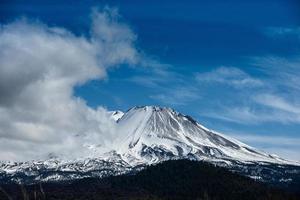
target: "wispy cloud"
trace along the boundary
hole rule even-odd
[[[255,87],[262,86],[263,82],[258,79],[256,79],[252,77],[248,74],[238,68],[232,67],[227,67],[223,66],[216,69],[212,71],[208,72],[201,73],[197,73],[196,76],[197,81],[202,82],[210,82],[229,85],[239,88],[248,87]]]
[[[132,76],[126,79],[128,81],[147,87],[155,88],[160,87],[163,85],[161,84],[166,84],[172,81],[175,81],[180,79],[178,74],[172,71],[172,66],[167,64],[160,63],[157,61],[149,59],[145,59],[141,64],[142,69],[139,75]]]
[[[269,107],[283,111],[290,113],[296,114],[296,115],[300,114],[300,105],[296,105],[291,102],[289,102],[281,97],[275,95],[269,94],[260,94],[256,96],[255,95],[254,99],[257,103],[268,106]]]
[[[164,93],[162,94],[155,94],[150,96],[150,98],[161,102],[168,105],[174,105],[172,106],[179,105],[186,105],[186,104],[199,99],[201,98],[201,94],[197,88],[189,86],[183,87],[185,86],[175,86],[177,87],[173,87],[166,89],[164,89]]]
[[[262,122],[262,120],[266,121],[266,117],[261,118],[263,117],[261,116],[259,117],[257,113],[249,107],[243,106],[244,107],[223,105],[215,109],[206,110],[206,111],[201,113],[202,116],[213,118],[225,121],[237,123],[246,124],[257,124],[258,122]]]
[[[214,118],[237,123],[254,123],[256,124],[268,122],[289,123],[300,123],[300,67],[300,62],[298,58],[289,58],[289,59],[270,56],[264,57],[256,57],[249,60],[249,64],[255,67],[255,70],[259,72],[260,77],[251,76],[247,73],[239,69],[223,67],[209,72],[198,74],[197,79],[201,81],[202,84],[209,83],[217,83],[219,84],[210,86],[213,90],[222,92],[225,85],[233,86],[236,90],[226,90],[226,97],[228,98],[221,103],[214,109],[210,109],[201,114]]]
[[[148,97],[158,102],[166,105],[173,106],[185,105],[188,103],[201,98],[201,95],[199,91],[199,88],[195,87],[194,81],[195,83],[194,77],[187,79],[187,77],[173,70],[173,66],[167,64],[161,63],[155,60],[149,59],[145,59],[145,61],[142,65],[142,71],[139,75],[133,76],[126,80],[145,87],[151,88],[152,92]]]
[[[300,38],[300,27],[267,27],[269,28],[265,28],[263,32],[267,35],[269,36],[278,38],[279,37],[289,37],[293,36],[298,38],[299,40]]]
[[[232,136],[242,141],[246,141],[249,143],[261,143],[266,145],[267,146],[289,146],[287,147],[298,146],[300,143],[300,138],[293,138],[289,137],[272,135],[273,136],[267,135],[263,135],[249,134],[245,134],[242,133],[238,134],[229,134]]]
[[[273,89],[279,88],[280,87],[284,87],[289,90],[294,89],[300,90],[300,62],[299,55],[296,56],[291,58],[287,58],[272,56],[259,57],[255,57],[250,60],[250,64],[251,64],[257,67],[257,69],[267,76],[263,81],[272,85]]]
[[[285,124],[290,123],[300,123],[300,68],[299,70],[300,62],[297,58],[290,59],[269,56],[265,57],[255,57],[248,60],[249,64],[252,65],[254,70],[259,73],[259,77],[251,74],[237,67],[229,67],[223,66],[210,71],[197,73],[193,76],[182,75],[172,71],[172,66],[155,64],[157,66],[148,69],[147,75],[133,77],[129,80],[138,84],[155,89],[153,93],[149,97],[164,104],[173,106],[184,105],[191,103],[201,102],[206,107],[198,109],[202,116],[213,118],[236,123],[247,124],[258,124],[268,122],[276,122]]]
[[[257,105],[250,103],[251,107],[249,106],[240,106],[238,105],[234,106],[230,106],[226,105],[219,107],[216,109],[200,113],[202,114],[200,115],[221,120],[231,122],[248,125],[260,124],[268,122],[276,122],[281,124],[296,123],[300,123],[299,114],[296,114],[280,110],[264,108],[259,105]]]
[[[298,137],[293,137],[278,135],[271,135],[269,134],[259,135],[251,133],[234,133],[234,130],[230,130],[229,132],[228,130],[228,135],[241,141],[247,144],[253,145],[262,150],[266,152],[275,154],[280,156],[284,158],[286,158],[297,161],[300,161],[300,156],[298,152],[300,151],[300,138]]]

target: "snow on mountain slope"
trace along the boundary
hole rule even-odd
[[[99,141],[92,141],[87,147],[90,156],[75,160],[63,160],[59,157],[55,157],[47,160],[20,162],[0,162],[0,183],[10,181],[19,182],[54,181],[69,180],[87,177],[104,177],[110,175],[116,175],[140,169],[147,165],[170,159],[186,159],[203,160],[227,167],[232,170],[247,176],[263,177],[267,181],[273,179],[277,181],[283,178],[293,178],[294,174],[300,174],[300,164],[296,162],[291,162],[278,157],[267,154],[229,137],[205,128],[190,117],[177,112],[169,108],[165,108],[154,106],[144,106],[142,107],[133,107],[124,114],[120,111],[109,112],[109,114],[116,124],[114,133],[116,138],[109,147],[100,149],[109,149],[108,152],[102,152],[97,145]]]
[[[130,172],[133,169],[132,166],[125,162],[115,151],[111,151],[103,154],[96,158],[89,158],[73,160],[64,160],[57,158],[53,158],[46,160],[41,160],[21,162],[11,162],[7,161],[3,162],[0,162],[0,184],[9,182],[26,183],[30,184],[34,182],[47,181],[65,181],[89,177],[105,177],[111,175],[118,175]]]
[[[118,110],[119,111],[113,111],[109,112],[111,119],[115,120],[113,121],[117,121],[125,114],[123,112]]]
[[[136,162],[141,163],[145,162],[149,164],[172,158],[181,158],[185,157],[200,160],[210,160],[227,162],[231,160],[242,162],[265,162],[286,164],[290,164],[290,162],[275,156],[273,156],[257,150],[245,144],[216,132],[210,130],[204,127],[188,116],[183,115],[169,108],[164,108],[153,106],[146,106],[142,107],[135,107],[126,112],[118,122],[118,138],[115,143],[115,150],[122,155],[122,157],[130,163]]]

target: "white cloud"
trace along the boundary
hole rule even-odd
[[[291,137],[276,135],[270,135],[266,134],[262,135],[258,135],[247,133],[238,133],[232,134],[233,130],[230,130],[231,134],[229,134],[230,136],[235,138],[247,144],[256,146],[258,148],[266,152],[275,154],[287,159],[298,161],[300,160],[300,156],[298,152],[299,152],[300,148],[299,144],[300,142],[300,138],[298,137]]]
[[[125,62],[131,64],[137,63],[137,54],[136,49],[134,46],[134,41],[136,40],[136,36],[129,27],[125,24],[118,21],[120,17],[117,9],[104,8],[104,12],[100,13],[95,9],[92,14],[93,20],[91,31],[91,42],[96,44],[100,42],[102,44],[97,46],[97,51],[99,55],[100,60],[109,66],[116,65]]]
[[[171,66],[165,67],[157,66],[163,73],[156,73],[151,70],[148,76],[143,76],[133,77],[129,80],[147,87],[155,88],[155,93],[150,95],[150,98],[167,105],[178,106],[197,103],[206,106],[198,109],[202,116],[208,117],[241,124],[257,124],[269,122],[277,122],[282,124],[295,123],[300,123],[300,103],[299,99],[300,81],[299,59],[287,59],[269,56],[269,57],[252,58],[249,62],[252,65],[254,73],[251,75],[239,68],[222,66],[211,71],[198,73],[192,78],[186,75],[182,75],[173,71]]]
[[[219,98],[217,94],[213,99],[215,100],[214,108],[202,110],[201,114],[209,117],[237,123],[248,124],[256,124],[268,122],[277,122],[282,124],[293,123],[299,124],[300,122],[300,74],[300,62],[298,58],[282,58],[270,56],[264,57],[256,57],[251,59],[250,63],[253,67],[254,71],[258,72],[259,76],[251,76],[246,72],[236,68],[228,67],[222,67],[212,71],[203,73],[198,73],[196,77],[202,86],[208,86],[210,91],[216,91],[220,97],[219,102],[214,98]],[[226,89],[224,86],[233,86],[235,90]]]
[[[300,120],[299,119],[292,117],[289,113],[281,112],[275,112],[271,110],[259,109],[254,106],[250,107],[251,106],[245,106],[237,105],[233,106],[227,105],[225,104],[215,110],[211,110],[206,112],[202,112],[201,115],[204,116],[221,120],[231,122],[247,125],[255,125],[268,122],[278,122],[284,124],[292,122],[297,122]]]
[[[200,73],[196,74],[196,79],[200,82],[204,82],[208,83],[209,82],[213,82],[221,84],[226,84],[237,88],[250,87],[256,87],[261,86],[264,84],[258,79],[256,79],[252,77],[243,71],[238,68],[232,67],[227,67],[223,66],[209,72]]]
[[[87,106],[83,100],[73,95],[74,87],[85,83],[90,80],[106,78],[106,69],[124,63],[135,64],[138,60],[138,53],[134,46],[135,35],[126,24],[119,22],[119,17],[116,10],[105,8],[103,12],[93,11],[90,37],[76,36],[64,28],[50,27],[41,23],[33,23],[27,20],[20,20],[13,23],[1,26],[0,33],[0,150],[0,159],[26,160],[27,159],[42,158],[49,153],[62,154],[71,158],[83,156],[91,151],[89,147],[90,142],[99,144],[99,151],[107,145],[114,136],[114,125],[104,108],[100,107],[93,109]]]
[[[269,146],[290,146],[288,147],[294,146],[298,146],[300,142],[300,138],[294,138],[272,135],[273,136],[265,135],[246,134],[232,134],[230,135],[242,141],[246,141],[249,143],[256,143],[256,144],[260,143],[264,143],[268,145]]]
[[[286,90],[287,88],[290,93],[292,93],[296,92],[292,90],[300,90],[300,68],[299,70],[300,62],[299,55],[289,59],[280,57],[272,56],[260,57],[256,57],[251,60],[251,64],[257,67],[262,73],[266,75],[264,82],[268,83],[271,89],[276,89],[280,87],[284,87]]]
[[[147,59],[142,64],[143,69],[142,67],[143,72],[139,75],[136,75],[129,78],[126,80],[146,87],[154,88],[158,88],[162,86],[162,84],[167,84],[171,81],[177,80],[178,76],[178,75],[170,70],[171,66],[166,64],[161,64],[156,61]]]
[[[294,105],[290,102],[288,102],[284,99],[281,97],[275,95],[269,94],[261,94],[259,95],[254,97],[254,100],[259,103],[263,105],[265,105],[272,108],[287,112],[293,114],[300,115],[300,105]],[[299,117],[300,119],[300,116]]]
[[[275,147],[277,146],[270,147],[272,146],[266,147],[261,147],[264,151],[269,153],[274,154],[286,159],[295,161],[299,162],[300,160],[300,153],[299,155],[300,150],[299,145],[294,147],[287,146],[281,145],[284,147]]]
[[[299,107],[295,107],[295,106],[283,101],[278,97],[274,96],[274,97],[267,95],[263,95],[259,96],[249,97],[247,105],[242,105],[242,102],[247,100],[240,99],[241,104],[232,105],[224,104],[220,106],[216,107],[216,109],[211,109],[201,113],[202,116],[218,119],[225,121],[237,123],[242,124],[260,124],[268,122],[276,122],[282,124],[296,123],[300,123]],[[239,96],[234,98],[240,98]]]
[[[165,105],[177,106],[181,106],[201,98],[198,88],[194,86],[190,82],[194,82],[193,77],[191,80],[187,80],[185,76],[174,71],[173,70],[173,66],[167,64],[159,63],[158,61],[151,59],[144,59],[142,65],[142,71],[139,75],[133,76],[126,80],[142,86],[150,88],[153,90],[149,97],[150,98]]]
[[[164,90],[164,93],[151,95],[150,98],[161,102],[168,105],[176,106],[181,105],[185,105],[191,102],[201,98],[201,94],[199,94],[199,92],[196,88],[189,86],[175,86],[177,87],[172,87],[166,90]]]
[[[211,110],[206,112],[202,112],[201,115],[204,116],[208,117],[222,120],[232,122],[246,124],[256,124],[259,118],[258,117],[253,110],[248,107],[240,107],[234,106],[236,107],[226,106],[226,105],[215,110]]]

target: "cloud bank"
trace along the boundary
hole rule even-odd
[[[45,24],[33,22],[25,19],[19,20],[9,24],[1,25],[0,34],[0,160],[24,160],[40,158],[45,158],[49,153],[70,158],[90,155],[106,148],[114,135],[114,123],[110,118],[105,109],[101,107],[95,109],[88,107],[84,100],[73,95],[74,87],[95,79],[102,79],[106,77],[108,69],[120,64],[135,64],[138,60],[138,53],[134,45],[136,36],[127,25],[121,22],[117,10],[106,8],[100,12],[94,9],[89,36],[77,36],[64,28],[56,27],[50,27]]]

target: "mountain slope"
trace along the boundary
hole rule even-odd
[[[297,199],[297,196],[267,186],[263,184],[250,179],[230,172],[226,169],[202,162],[183,160],[174,160],[164,162],[147,168],[133,175],[114,176],[101,179],[83,179],[68,183],[63,182],[57,183],[47,183],[23,186],[23,191],[19,185],[12,184],[2,186],[2,192],[0,189],[0,199],[7,199],[6,195],[8,195],[13,199],[23,199],[24,194],[31,199],[59,199],[61,200],[70,199],[74,200],[79,199],[166,199],[223,199],[238,200],[242,199],[246,200],[259,199],[267,200],[268,199]]]
[[[78,179],[88,177],[104,177],[138,171],[149,165],[172,159],[180,159],[201,160],[209,162],[220,166],[224,166],[231,170],[250,177],[267,182],[284,184],[293,182],[294,179],[300,180],[300,168],[299,163],[285,160],[276,156],[267,154],[238,141],[210,130],[204,127],[190,117],[177,112],[169,108],[163,108],[155,106],[144,106],[142,107],[135,107],[124,113],[117,111],[109,113],[111,117],[116,123],[116,138],[111,147],[111,151],[102,153],[95,156],[91,153],[91,157],[74,160],[63,160],[58,158],[54,158],[47,160],[20,162],[0,162],[0,183],[13,181],[14,182],[30,183],[44,181],[61,181]]]
[[[190,117],[177,112],[169,108],[164,108],[153,106],[146,106],[142,107],[134,107],[124,114],[118,121],[119,132],[118,139],[115,143],[115,150],[122,155],[124,159],[130,162],[145,162],[149,164],[172,158],[181,158],[185,157],[198,160],[205,160],[228,163],[233,160],[246,163],[257,162],[265,162],[285,164],[291,164],[293,163],[275,156],[264,153],[238,141],[205,128]]]

